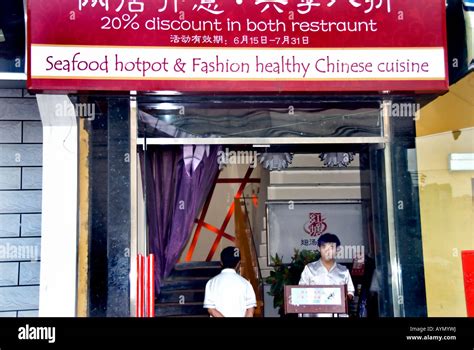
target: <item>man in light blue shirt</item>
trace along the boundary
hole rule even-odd
[[[321,235],[318,240],[318,244],[322,258],[314,262],[307,264],[304,269],[300,278],[299,285],[347,285],[348,296],[349,300],[353,298],[355,292],[352,280],[348,269],[335,261],[337,249],[340,245],[340,240],[336,235],[329,233]],[[333,314],[317,314],[316,317],[331,317]]]

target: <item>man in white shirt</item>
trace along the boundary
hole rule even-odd
[[[223,269],[220,274],[216,276],[207,282],[205,291],[204,306],[212,317],[253,317],[254,312],[256,305],[256,297],[252,286],[249,281],[237,274],[236,270],[240,267],[240,252],[238,248],[232,247],[227,247],[221,253],[221,262]]]
[[[322,258],[314,262],[307,264],[304,269],[300,278],[299,285],[347,285],[348,298],[352,299],[355,291],[351,277],[347,268],[341,264],[337,264],[335,260],[337,249],[340,245],[340,240],[336,235],[329,233],[321,235],[318,240],[318,244]],[[316,314],[317,317],[331,317],[333,314]],[[340,315],[344,317],[348,315]]]

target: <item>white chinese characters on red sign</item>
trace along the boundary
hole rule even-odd
[[[391,13],[391,0],[300,0],[296,7],[299,14],[307,14],[318,7],[325,6],[329,8],[334,6],[338,3],[347,2],[355,8],[360,8],[366,14],[370,13],[375,10],[385,9],[387,13]],[[78,0],[78,8],[80,12],[87,7],[99,9],[103,9],[106,11],[115,10],[115,12],[126,11],[133,13],[140,13],[145,11],[145,1],[135,0]],[[280,14],[288,10],[288,0],[234,0],[237,5],[245,5],[249,4],[256,7],[262,13],[269,11],[275,11]],[[225,0],[194,0],[193,11],[205,11],[214,15],[219,15],[224,13],[225,11],[221,5]],[[175,14],[179,12],[179,0],[162,0],[162,6],[156,9],[159,12],[163,12],[171,8]]]

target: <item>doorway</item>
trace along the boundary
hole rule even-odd
[[[294,250],[317,250],[317,237],[327,232],[336,233],[343,243],[337,260],[354,272],[353,278],[356,289],[356,299],[351,308],[351,316],[356,317],[377,317],[379,313],[378,296],[381,292],[374,279],[376,252],[383,249],[376,246],[372,196],[374,192],[369,155],[373,145],[366,144],[334,145],[285,145],[225,144],[211,146],[217,170],[210,171],[209,177],[213,177],[201,199],[202,204],[194,215],[191,228],[181,249],[175,268],[162,281],[161,294],[156,295],[158,315],[165,316],[191,315],[187,312],[206,313],[199,305],[199,298],[203,297],[203,283],[213,276],[196,276],[196,270],[184,273],[183,269],[200,266],[200,271],[218,267],[220,251],[230,245],[242,246],[243,242],[239,236],[239,211],[248,234],[249,260],[254,276],[244,276],[250,280],[256,279],[255,289],[259,291],[262,306],[261,315],[268,317],[277,316],[266,280],[272,270],[272,258],[277,254],[283,257],[285,263],[289,263]],[[186,146],[191,149],[190,154],[199,152],[198,147],[210,147],[206,145],[150,145],[140,145],[140,167],[153,167],[151,158],[146,158],[146,153],[174,152],[178,154],[185,153]],[[144,202],[139,208],[139,227],[149,236],[143,239],[150,252],[151,233],[148,227],[149,215],[145,215],[148,205]],[[181,274],[192,274],[195,282],[201,277],[201,285],[189,284],[195,295],[191,295],[190,290],[176,284],[176,273]],[[189,302],[177,307],[179,296],[188,295]],[[144,178],[142,173],[140,187],[147,188],[152,180]],[[355,261],[363,262],[362,271],[353,268]],[[323,229],[314,229],[318,222]],[[186,201],[180,203],[186,211]],[[182,283],[192,283],[182,278]],[[315,214],[319,219],[313,220]]]
[[[358,242],[351,244],[368,258],[368,273],[359,284],[366,289],[366,298],[373,294],[376,306],[369,313],[376,316],[402,316],[405,305],[399,301],[410,295],[403,288],[399,249],[403,249],[400,239],[405,233],[403,227],[396,227],[399,213],[395,212],[392,181],[397,180],[392,173],[392,166],[398,162],[402,166],[395,171],[411,176],[411,166],[402,160],[410,158],[411,136],[407,134],[413,130],[408,119],[397,125],[392,125],[389,119],[390,102],[377,100],[366,96],[362,99],[354,97],[246,96],[242,98],[234,96],[140,96],[136,105],[137,146],[144,154],[149,150],[175,148],[176,153],[186,153],[201,159],[211,150],[215,151],[215,165],[219,168],[217,153],[233,153],[248,161],[257,152],[257,167],[248,174],[249,164],[235,164],[231,161],[215,173],[217,177],[208,186],[215,198],[202,198],[202,206],[196,214],[175,262],[182,263],[217,263],[219,250],[234,242],[232,234],[232,215],[229,208],[243,184],[240,195],[248,213],[249,229],[255,239],[254,247],[261,282],[272,268],[269,262],[272,254],[279,251],[269,246],[269,213],[282,201],[307,209],[307,215],[321,212],[312,209],[316,204],[320,208],[352,208],[359,218]],[[137,242],[142,242],[143,251],[148,252],[150,236],[143,209],[137,217],[143,219],[136,232]],[[392,140],[402,136],[406,144],[394,145],[397,153],[392,155]],[[409,266],[418,273],[423,271],[421,264]],[[406,182],[412,197],[416,187]],[[295,186],[303,197],[292,196]],[[418,302],[422,296],[422,287],[413,302]],[[346,217],[342,209],[335,209],[336,214]],[[309,249],[314,241],[302,241]],[[263,171],[265,164],[275,169]],[[346,257],[345,265],[354,263]],[[415,259],[422,259],[417,250]],[[140,169],[136,178],[142,178]],[[137,188],[143,188],[143,183],[137,184]],[[415,211],[411,215],[416,220]],[[413,225],[413,233],[418,232]]]

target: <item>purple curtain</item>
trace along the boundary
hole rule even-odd
[[[146,153],[140,150],[140,158],[142,169],[142,177],[145,189],[146,198],[150,253],[155,254],[155,283],[156,295],[159,294],[160,284],[170,273],[174,267],[189,238],[195,219],[201,210],[219,170],[217,156],[220,146],[148,146]]]

